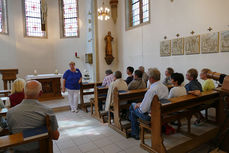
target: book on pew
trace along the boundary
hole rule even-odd
[[[120,93],[124,93],[128,91],[122,90],[117,91]]]
[[[46,126],[44,126],[40,127],[31,129],[25,130],[21,133],[23,133],[23,136],[24,140],[28,140],[36,138],[43,136],[49,135],[48,134],[48,130]]]
[[[160,102],[162,104],[172,103],[167,99],[161,99]]]

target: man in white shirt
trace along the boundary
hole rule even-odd
[[[151,68],[153,69],[149,69],[148,73],[149,79],[150,84],[151,84],[150,88],[146,93],[142,102],[140,103],[132,103],[132,104],[129,109],[130,113],[129,118],[131,121],[131,136],[136,139],[138,140],[139,138],[139,128],[138,124],[137,119],[140,118],[143,120],[150,120],[150,116],[148,114],[150,113],[151,105],[153,98],[156,94],[159,98],[159,100],[164,99],[168,99],[168,88],[160,82],[160,71],[156,68]]]
[[[114,82],[111,83],[108,90],[106,100],[105,107],[105,111],[108,111],[111,105],[112,107],[113,103],[112,99],[113,94],[113,91],[116,86],[118,90],[123,90],[127,91],[128,89],[127,83],[122,79],[122,73],[120,71],[116,71],[114,74]]]

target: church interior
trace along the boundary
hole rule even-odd
[[[109,153],[144,153],[148,152],[169,153],[224,153],[229,152],[229,70],[229,17],[229,0],[66,0],[0,0],[0,153]]]

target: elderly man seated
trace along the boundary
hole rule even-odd
[[[150,120],[150,116],[148,114],[150,113],[151,103],[155,94],[156,95],[159,97],[159,101],[161,99],[168,99],[168,88],[160,82],[160,75],[161,75],[159,70],[155,68],[152,68],[148,70],[149,81],[151,85],[150,88],[145,94],[143,101],[140,103],[132,103],[132,104],[129,109],[130,112],[129,117],[130,121],[131,119],[131,136],[136,139],[138,140],[139,138],[139,128],[138,124],[137,119],[140,118],[143,120]]]
[[[142,78],[142,74],[144,74],[139,70],[135,70],[134,74],[134,78],[130,83],[128,86],[128,90],[131,90],[142,89],[146,88],[146,85]]]
[[[111,83],[108,90],[106,100],[105,107],[105,111],[108,111],[111,105],[112,107],[113,103],[112,98],[113,94],[113,91],[116,86],[118,90],[123,90],[127,91],[128,89],[127,83],[122,79],[122,73],[120,71],[116,71],[114,74],[114,82]]]
[[[39,102],[38,99],[42,92],[42,88],[41,84],[37,81],[33,80],[34,81],[28,81],[25,86],[24,90],[25,96],[25,98],[21,103],[14,107],[10,109],[9,110],[7,114],[7,118],[9,129],[12,133],[19,133],[23,131],[24,130],[36,128],[45,125],[45,119],[46,115],[50,115],[52,133],[52,137],[55,141],[59,138],[58,125],[54,112],[51,109],[44,105]],[[25,144],[21,145],[14,148],[15,152],[16,153],[26,152],[27,153],[35,153],[40,152],[38,142],[31,142],[33,143]]]

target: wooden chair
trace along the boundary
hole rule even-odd
[[[89,102],[85,102],[84,100],[84,96],[87,95],[93,95],[94,93],[94,91],[89,91],[87,90],[94,89],[95,84],[98,84],[96,85],[100,86],[103,84],[101,83],[83,83],[81,84],[80,93],[80,100],[81,104],[79,104],[79,109],[80,107],[83,111],[88,112],[88,109],[87,108],[91,106],[90,101]]]
[[[47,114],[46,119],[46,125],[48,130],[48,134],[46,135],[44,135],[25,140],[22,133],[20,133],[4,136],[0,137],[0,148],[1,150],[5,149],[19,145],[28,143],[33,142],[37,142],[38,140],[40,147],[40,153],[53,153],[53,146],[51,128],[50,122],[50,118]]]
[[[154,96],[151,106],[151,122],[140,122],[140,126],[141,130],[140,137],[141,141],[140,146],[144,149],[149,152],[158,152],[163,153],[167,152],[172,153],[178,152],[181,153],[186,152],[197,147],[202,144],[205,143],[214,137],[218,129],[219,128],[214,128],[201,135],[194,135],[189,129],[187,133],[182,131],[180,133],[191,139],[167,150],[164,145],[163,140],[161,128],[164,123],[168,123],[182,117],[188,117],[194,113],[192,108],[196,108],[204,104],[206,107],[202,108],[203,110],[207,107],[215,106],[219,105],[219,93],[215,91],[211,91],[209,92],[203,92],[200,96],[188,95],[169,99],[170,103],[163,104],[162,105],[157,96]],[[151,131],[151,145],[145,144],[145,131]],[[177,112],[181,112],[184,111],[183,114],[175,113]],[[222,110],[217,109],[217,112],[222,111]],[[202,109],[198,109],[197,112]],[[217,121],[218,116],[215,120]],[[216,125],[216,122],[213,123]]]

